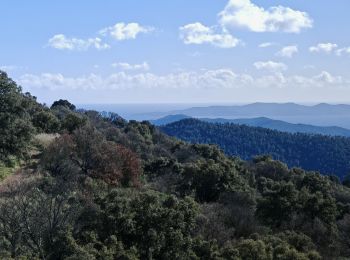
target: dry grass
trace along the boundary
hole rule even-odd
[[[59,137],[59,134],[39,134],[34,137],[33,144],[30,151],[30,160],[25,162],[14,159],[11,166],[6,165],[0,162],[0,184],[1,190],[7,182],[11,182],[13,180],[20,179],[25,176],[24,172],[30,170],[34,164],[38,161],[38,157],[44,149],[48,147],[55,139],[55,138]]]
[[[39,134],[34,137],[34,141],[35,145],[43,149],[47,148],[55,139],[55,138],[59,137],[59,134],[46,134],[43,133]]]
[[[0,182],[2,181],[8,176],[13,173],[15,169],[12,167],[7,167],[3,165],[0,164]]]
[[[12,166],[8,166],[1,162],[0,163],[0,182],[1,182],[16,171],[19,167],[19,165],[18,163],[14,163]]]
[[[33,170],[20,168],[15,170],[12,174],[8,176],[1,182],[0,183],[0,198],[3,193],[7,193],[12,191],[16,189],[16,187],[19,188],[23,187],[23,184],[28,184],[38,180],[43,176],[32,171]]]

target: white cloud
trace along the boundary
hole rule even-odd
[[[310,77],[299,75],[286,76],[280,72],[275,73],[271,75],[262,76],[262,77],[254,79],[254,83],[259,87],[269,87],[298,88],[296,87],[303,88],[319,88],[332,87],[330,88],[339,87],[350,87],[350,82],[345,80],[340,76],[334,76],[325,70],[320,73]]]
[[[237,46],[240,42],[240,40],[234,37],[229,33],[224,31],[219,33],[215,32],[214,28],[208,27],[198,22],[196,23],[188,24],[184,26],[180,27],[180,36],[185,44],[210,44],[222,48],[232,48]]]
[[[154,28],[152,27],[141,26],[140,24],[136,23],[127,23],[120,22],[122,23],[117,23],[114,25],[100,30],[100,34],[104,36],[110,35],[111,36],[115,39],[119,41],[134,39],[136,39],[137,36],[142,33],[148,33],[154,31]]]
[[[338,76],[334,76],[330,74],[330,73],[326,71],[322,71],[320,74],[312,78],[315,80],[322,83],[336,84],[340,84],[344,82],[343,81],[342,77]]]
[[[270,47],[276,45],[276,43],[270,42],[265,42],[258,45],[259,48],[265,48]]]
[[[261,77],[255,79],[254,83],[255,83],[257,87],[262,88],[266,88],[277,87],[281,88],[282,87],[286,87],[288,79],[280,72],[276,72],[270,75],[265,75]]]
[[[113,62],[112,67],[117,68],[123,70],[141,70],[148,71],[150,68],[149,64],[146,62],[144,62],[140,64],[131,64],[124,62],[117,62],[119,63],[114,63]]]
[[[103,42],[101,38],[97,37],[94,38],[82,39],[74,37],[68,37],[63,34],[57,34],[48,40],[48,46],[56,49],[65,50],[74,50],[85,51],[92,48],[99,50],[109,49],[111,46],[108,44]],[[129,24],[122,23],[118,23],[113,26],[108,27],[100,30],[99,34],[103,36],[111,36],[115,39],[119,41],[125,40],[134,39],[141,33],[146,33],[150,32],[155,29],[151,27],[146,27],[142,26],[137,23],[127,23]]]
[[[310,52],[321,52],[329,54],[330,53],[337,49],[338,45],[334,43],[320,43],[315,46],[311,46],[309,49]]]
[[[38,75],[30,74],[26,74],[19,78],[18,82],[27,88],[36,88],[61,89],[102,90],[125,89],[145,89],[152,88],[171,89],[184,88],[189,89],[230,88],[238,88],[253,85],[254,80],[251,76],[244,74],[238,74],[229,69],[218,69],[216,70],[208,70],[197,72],[180,72],[163,75],[159,75],[148,73],[129,74],[125,72],[117,72],[105,77],[100,75],[92,74],[85,76],[73,78],[74,77],[65,77],[61,74],[54,74],[46,73]]]
[[[292,58],[294,54],[298,53],[298,46],[294,45],[290,45],[292,46],[287,46],[282,48],[279,52],[276,53],[276,55],[281,57]]]
[[[334,43],[320,43],[315,46],[311,46],[309,49],[310,52],[317,53],[315,52],[319,53],[334,54],[338,56],[349,55],[350,55],[350,47],[346,47],[338,48],[338,45]]]
[[[223,11],[219,13],[220,18],[220,22],[224,28],[240,27],[249,29],[250,31],[259,32],[276,32],[299,33],[302,29],[311,28],[314,23],[307,13],[282,6],[274,6],[267,9],[260,7],[248,0],[230,0]]]
[[[350,47],[345,47],[347,48],[341,48],[337,50],[336,49],[336,54],[337,56],[341,56],[345,54],[350,54]]]
[[[294,76],[289,79],[289,80],[293,85],[293,82],[296,86],[305,87],[316,87],[337,86],[347,86],[349,85],[349,81],[345,81],[341,76],[334,76],[328,72],[327,71],[323,71],[319,74],[311,77],[299,76]]]
[[[263,62],[264,61],[259,61],[252,64],[254,65],[256,69],[260,70],[275,71],[283,71],[288,69],[287,65],[283,63],[271,61],[267,61]]]
[[[276,72],[258,77],[246,74],[242,74],[236,73],[230,69],[218,69],[214,70],[204,70],[197,72],[190,71],[159,75],[151,73],[147,73],[129,74],[125,72],[119,72],[106,76],[91,74],[86,76],[76,77],[66,77],[61,74],[54,74],[46,73],[38,75],[30,74],[25,74],[18,79],[19,84],[27,88],[38,88],[56,90],[63,90],[67,89],[80,90],[90,90],[101,91],[131,89],[137,90],[146,89],[161,89],[165,90],[170,89],[215,89],[260,88],[293,88],[345,87],[350,87],[349,81],[345,80],[340,76],[332,76],[329,72],[323,71],[319,74],[309,77],[298,75],[290,76],[286,76],[281,72]]]
[[[94,48],[98,50],[102,50],[110,48],[109,44],[103,43],[101,39],[97,37],[95,38],[90,38],[85,40],[83,39],[73,38],[69,38],[62,34],[57,34],[52,37],[48,42],[48,46],[49,46],[56,49],[63,50],[75,50],[84,51],[89,49],[90,48]]]
[[[29,74],[25,74],[19,78],[19,82],[24,86],[34,88],[64,89],[66,88],[71,89],[96,89],[103,83],[100,77],[93,74],[88,76],[84,76],[73,78],[66,77],[61,74],[44,73],[39,75]]]

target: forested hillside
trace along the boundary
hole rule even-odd
[[[342,184],[337,178],[297,169],[289,169],[285,164],[266,156],[257,157],[250,161],[229,157],[215,146],[202,144],[190,144],[165,135],[159,129],[147,122],[125,121],[116,114],[91,111],[77,111],[74,105],[65,100],[56,101],[50,108],[40,104],[29,93],[23,94],[20,88],[4,73],[0,71],[0,137],[1,163],[6,169],[16,168],[7,174],[0,184],[0,259],[228,259],[243,260],[290,259],[345,259],[350,257],[350,179],[345,178]],[[179,123],[197,126],[204,123],[191,120]],[[331,143],[325,148],[320,144],[313,149],[332,149]],[[266,136],[274,132],[265,131]],[[334,158],[328,158],[328,164]]]
[[[217,144],[229,155],[234,156],[238,156],[243,159],[252,159],[255,155],[268,154],[275,159],[285,162],[292,167],[301,167],[308,170],[314,170],[326,174],[335,174],[342,179],[350,170],[350,138],[340,137],[332,137],[320,135],[296,134],[287,133],[256,127],[252,127],[227,123],[225,124],[203,122],[195,119],[186,119],[165,126],[161,128],[165,133],[193,143]]]

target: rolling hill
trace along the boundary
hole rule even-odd
[[[257,127],[253,127],[228,123],[211,123],[202,121],[195,119],[185,119],[160,127],[167,134],[194,143],[218,144],[228,155],[234,156],[238,156],[244,159],[250,159],[255,156],[265,154],[269,154],[274,158],[285,162],[292,167],[301,167],[310,170],[318,171],[325,174],[335,174],[341,178],[350,171],[350,138],[342,137],[333,137],[321,135],[297,134],[288,133]]]

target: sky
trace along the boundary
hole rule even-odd
[[[2,0],[0,22],[0,70],[6,71],[22,88],[36,96],[40,102],[50,103],[60,98],[67,99],[76,104],[168,103],[248,103],[253,102],[350,103],[350,33],[349,0],[317,0],[190,0],[73,0],[48,1],[40,0]]]

